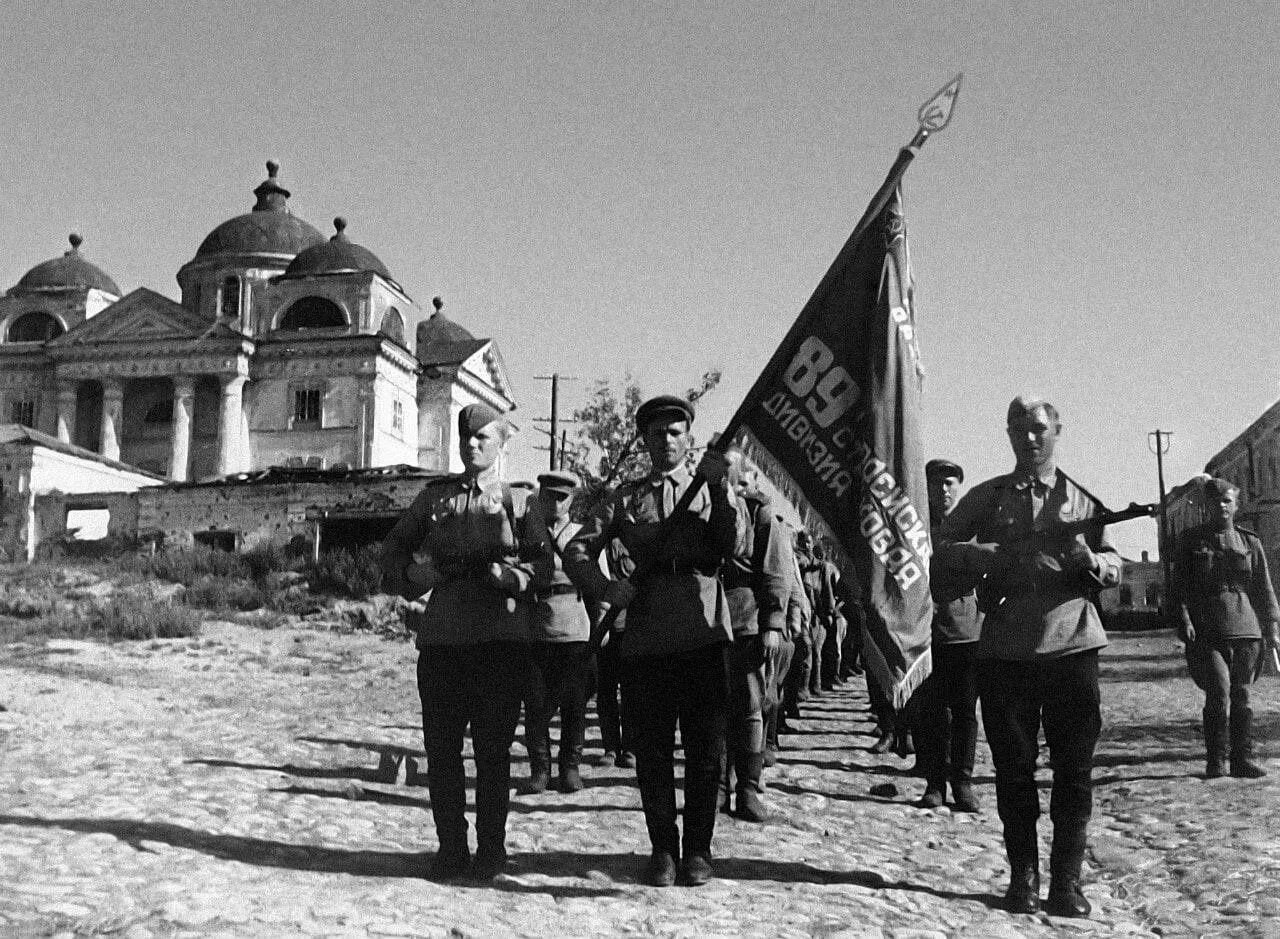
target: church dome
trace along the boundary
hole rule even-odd
[[[32,292],[50,292],[81,288],[98,289],[117,297],[121,296],[121,291],[116,282],[98,267],[84,259],[78,250],[83,240],[77,233],[69,236],[71,247],[63,256],[49,260],[35,266],[22,276],[11,292],[15,293]]]
[[[214,255],[268,254],[293,256],[306,249],[325,242],[322,234],[309,224],[291,213],[287,204],[290,193],[280,185],[277,178],[280,165],[274,161],[267,161],[268,178],[253,190],[257,200],[252,211],[219,224],[203,241],[195,253],[199,260]]]
[[[373,272],[394,283],[393,279],[385,266],[371,251],[350,241],[344,232],[347,225],[345,218],[339,217],[334,220],[336,234],[327,242],[322,242],[299,253],[289,265],[283,277],[291,278],[327,274],[361,272]]]
[[[435,345],[445,345],[459,343],[469,343],[475,341],[475,337],[469,331],[446,316],[443,311],[444,303],[442,297],[433,297],[434,313],[417,327],[417,343],[420,348]]]

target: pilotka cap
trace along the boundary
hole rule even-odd
[[[481,403],[473,403],[462,408],[458,415],[458,430],[460,438],[465,440],[478,432],[485,427],[501,418],[502,414],[493,408]]]

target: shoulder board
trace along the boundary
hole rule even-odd
[[[1259,540],[1261,540],[1260,536],[1253,530],[1239,525],[1234,526],[1238,532],[1245,536]]]

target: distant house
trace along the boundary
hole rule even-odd
[[[1239,487],[1241,507],[1237,519],[1239,524],[1256,532],[1262,540],[1267,553],[1270,569],[1275,572],[1280,561],[1280,401],[1274,404],[1206,464],[1205,471],[1209,476],[1226,479]]]
[[[1164,595],[1162,570],[1160,561],[1151,561],[1148,551],[1142,551],[1140,560],[1122,559],[1122,575],[1120,585],[1102,591],[1098,600],[1105,624],[1110,629],[1131,629],[1158,628],[1162,625],[1160,611]]]

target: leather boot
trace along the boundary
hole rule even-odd
[[[761,752],[741,752],[735,755],[736,791],[736,814],[739,819],[753,823],[759,823],[765,820],[767,813],[759,797],[762,787],[761,781],[764,758]]]
[[[582,752],[582,746],[571,746],[567,748],[562,745],[559,757],[559,769],[558,788],[560,792],[568,794],[583,790],[584,786],[580,773],[580,767]]]
[[[931,778],[927,783],[923,796],[915,805],[920,808],[933,809],[942,806],[945,801],[945,783]]]
[[[1232,707],[1230,717],[1230,772],[1233,777],[1244,778],[1262,778],[1267,773],[1255,762],[1252,735],[1252,710],[1247,707]]]
[[[1050,859],[1051,883],[1044,910],[1051,915],[1073,918],[1088,917],[1092,909],[1081,890],[1081,871],[1086,843],[1086,835],[1084,826],[1074,824],[1069,826],[1056,826]]]
[[[550,783],[550,761],[548,755],[530,753],[530,775],[525,781],[521,783],[518,790],[520,794],[539,794],[546,791]]]
[[[1009,913],[1034,914],[1040,910],[1040,882],[1038,848],[1034,824],[1013,823],[1005,825],[1004,837],[1007,857],[1010,865],[1010,881],[1005,896],[1005,908]]]
[[[1206,749],[1206,764],[1205,775],[1206,779],[1215,779],[1225,776],[1227,752],[1227,722],[1225,716],[1216,714],[1212,715],[1206,711],[1203,715],[1203,731]]]

